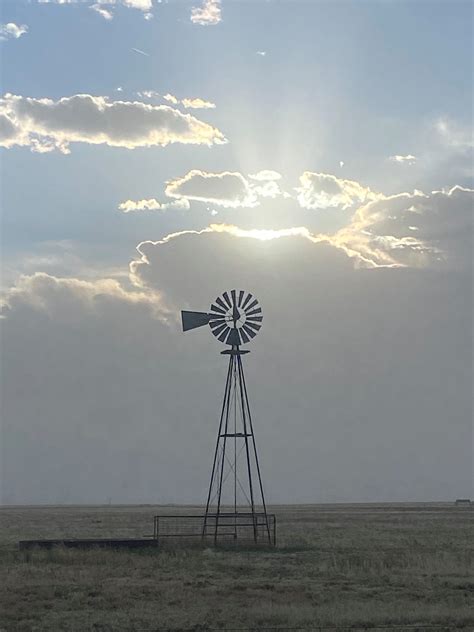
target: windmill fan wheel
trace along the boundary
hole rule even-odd
[[[209,316],[209,325],[214,336],[220,341],[226,344],[233,345],[239,345],[247,343],[254,338],[260,329],[263,318],[261,309],[257,300],[249,293],[242,290],[232,290],[229,292],[223,292],[210,307]]]

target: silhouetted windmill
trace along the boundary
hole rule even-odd
[[[209,312],[181,311],[183,332],[209,324],[214,336],[221,342],[232,347],[221,352],[229,356],[229,360],[224,395],[208,493],[202,536],[213,535],[215,541],[224,536],[237,538],[240,530],[252,525],[254,541],[264,539],[272,542],[249,403],[241,356],[250,352],[240,347],[255,337],[262,325],[262,311],[257,300],[249,292],[232,290],[219,296],[211,306]],[[246,511],[242,511],[241,498],[245,499]],[[228,511],[231,504],[233,511]]]

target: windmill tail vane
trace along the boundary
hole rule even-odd
[[[252,526],[254,542],[271,542],[271,536],[248,396],[241,356],[249,351],[240,349],[240,345],[250,342],[261,328],[263,317],[258,301],[251,293],[240,290],[225,291],[212,303],[208,312],[182,311],[182,326],[184,332],[209,324],[212,334],[221,342],[231,346],[231,350],[223,351],[229,358],[224,394],[208,492],[202,534],[202,538],[213,537],[215,542],[232,537],[237,539],[244,528]]]

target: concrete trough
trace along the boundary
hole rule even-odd
[[[23,540],[18,542],[18,546],[20,550],[29,550],[37,548],[44,549],[51,549],[55,547],[61,547],[79,549],[99,548],[118,549],[130,549],[158,547],[158,540],[151,538],[140,538],[130,539],[124,538],[120,539],[102,538],[94,538],[92,539],[64,539],[30,540]]]

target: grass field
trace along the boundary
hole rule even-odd
[[[0,631],[103,631],[177,629],[292,627],[396,625],[401,630],[409,626],[444,626],[444,630],[474,630],[474,513],[472,508],[445,504],[391,505],[319,505],[270,508],[278,516],[278,548],[269,550],[221,550],[181,547],[128,552],[63,550],[20,552],[15,545],[19,539],[82,537],[140,537],[151,532],[153,514],[180,512],[177,508],[144,506],[60,507],[0,507]],[[199,512],[199,508],[186,508],[183,513]]]

